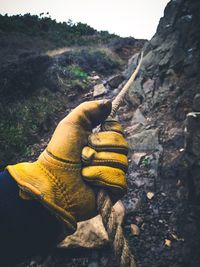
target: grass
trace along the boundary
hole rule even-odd
[[[1,158],[0,166],[4,166],[8,163],[14,162],[14,160],[19,160],[16,155],[26,155],[28,152],[28,146],[38,141],[40,137],[41,133],[44,133],[47,123],[51,128],[51,117],[53,119],[57,113],[61,111],[66,101],[58,94],[56,98],[50,91],[47,95],[34,96],[28,99],[25,99],[9,106],[0,116],[1,123],[0,126],[1,131],[0,132],[0,160]]]
[[[84,71],[83,72],[82,68],[77,65],[73,64],[69,66],[68,65],[67,70],[71,78],[74,79],[86,80],[88,78],[88,74]]]

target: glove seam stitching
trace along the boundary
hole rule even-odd
[[[118,160],[111,160],[113,159],[106,160],[102,160],[98,159],[100,160],[95,159],[92,161],[96,162],[100,162],[98,163],[105,162],[109,162],[120,163],[127,166],[127,164],[122,161]]]
[[[76,170],[80,170],[81,168],[81,164],[78,165],[77,163],[77,165],[68,163],[64,163],[63,161],[63,163],[59,163],[58,159],[56,163],[55,163],[51,161],[49,161],[47,157],[46,158],[45,154],[43,155],[45,160],[49,163],[59,168],[64,170],[64,168],[65,170],[67,166],[69,168],[67,169]],[[57,159],[52,158],[55,160]]]
[[[102,168],[102,165],[97,165],[93,164],[95,165],[92,164],[93,162],[98,164],[99,163],[114,163],[122,165],[120,166],[116,166],[118,167],[114,166],[115,167],[111,166],[104,166],[106,167],[110,167],[115,169],[116,168],[122,170],[124,173],[126,169],[127,171],[128,165],[121,161],[109,160],[95,160],[89,164],[91,164],[91,166],[101,166]]]
[[[98,145],[96,146],[91,143],[89,139],[88,142],[88,143],[90,147],[94,149],[98,152],[99,151],[101,152],[105,150],[105,149],[109,149],[110,151],[108,152],[116,152],[116,149],[119,149],[127,152],[128,148],[127,150],[127,147],[123,146],[116,146],[112,145],[114,146]]]
[[[47,154],[54,159],[58,161],[62,161],[60,162],[66,163],[72,165],[80,165],[81,163],[77,161],[76,163],[76,161],[72,161],[60,158],[54,155],[46,149]]]
[[[117,186],[119,186],[121,190],[123,188],[124,191],[124,188],[122,184],[121,183],[115,184],[117,183],[113,184],[112,182],[112,185]],[[98,170],[99,176],[102,177],[103,177],[103,174],[101,170],[99,168]],[[107,181],[106,181],[102,179],[103,183],[106,183],[104,184],[108,185]],[[93,180],[98,181],[98,179],[96,178]]]
[[[62,185],[64,184],[60,181],[55,177],[54,177],[52,173],[50,172],[43,166],[42,165],[41,163],[37,162],[38,165],[40,169],[44,172],[45,172],[46,176],[47,174],[48,176],[51,180],[54,185],[55,183],[55,187],[56,186],[61,190],[62,194],[65,193],[63,194],[65,195],[61,195],[62,200],[64,200],[64,202],[68,205],[70,206],[67,206],[69,208],[72,206],[69,204],[69,200],[70,199],[66,198],[67,194],[66,187]],[[66,207],[65,206],[63,207],[61,207],[65,210]]]

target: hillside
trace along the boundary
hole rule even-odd
[[[122,43],[126,46],[131,46],[140,47],[144,40],[137,40],[133,38],[121,38],[115,34],[111,34],[106,31],[98,31],[86,24],[80,23],[74,23],[70,20],[62,23],[58,23],[54,20],[52,20],[50,16],[42,13],[40,16],[27,14],[23,15],[7,16],[0,15],[0,63],[5,62],[6,63],[16,59],[33,55],[44,53],[50,50],[65,47],[70,47],[111,45],[118,46],[117,48],[121,47]]]
[[[31,145],[36,143],[46,134],[52,129],[54,124],[66,109],[70,100],[78,93],[86,93],[90,91],[94,85],[92,78],[95,74],[106,77],[121,70],[125,64],[127,59],[131,54],[139,51],[146,40],[137,40],[133,38],[122,38],[104,31],[99,32],[85,24],[79,23],[75,24],[70,21],[66,23],[58,23],[49,17],[40,17],[27,14],[23,16],[19,15],[15,16],[0,16],[0,125],[1,129],[0,136],[0,168],[4,167],[6,164],[14,162],[20,157],[28,157],[34,154]]]

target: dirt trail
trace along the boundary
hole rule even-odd
[[[60,48],[51,50],[48,50],[45,54],[51,57],[57,56],[62,54],[66,52],[74,51],[76,49],[73,47],[64,47]]]

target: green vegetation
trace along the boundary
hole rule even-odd
[[[147,155],[146,157],[142,159],[141,163],[141,167],[142,166],[146,168],[149,168],[151,162],[149,157]]]
[[[68,64],[78,64],[84,71],[88,73],[92,71],[95,71],[104,75],[108,75],[112,73],[114,71],[120,68],[124,62],[114,53],[109,49],[104,47],[101,48],[92,48],[82,49],[72,52],[66,53],[65,56],[65,63]]]
[[[27,99],[24,99],[16,103],[10,103],[8,108],[4,108],[0,115],[0,130],[0,160],[1,158],[0,166],[3,166],[5,164],[14,162],[15,160],[19,160],[21,159],[16,157],[21,157],[24,155],[28,156],[30,151],[29,145],[36,143],[44,132],[49,131],[55,117],[62,110],[66,107],[66,98],[63,98],[63,94],[60,93],[54,94],[45,89],[39,96],[35,95]]]
[[[78,79],[83,80],[88,78],[88,74],[84,71],[77,65],[72,65],[74,64],[70,65],[71,66],[67,67],[67,70],[69,74],[72,79]]]
[[[33,37],[40,37],[47,40],[56,46],[63,47],[61,46],[79,45],[77,46],[84,45],[104,44],[117,37],[118,36],[114,34],[110,34],[106,31],[98,31],[86,24],[79,22],[74,24],[70,19],[66,22],[57,22],[51,18],[48,14],[41,13],[40,16],[34,15],[29,14],[12,16],[4,15],[6,16],[0,15],[0,31],[8,33],[19,33],[27,35]]]

